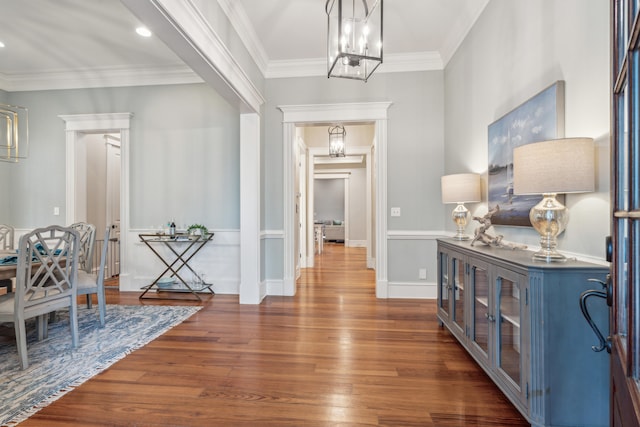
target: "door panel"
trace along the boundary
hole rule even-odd
[[[640,23],[638,17],[639,5],[637,0],[613,0],[612,5],[612,64],[612,136],[611,150],[612,168],[611,193],[612,211],[612,269],[613,303],[611,311],[611,426],[640,427],[640,347],[640,204]]]
[[[447,318],[450,318],[449,311],[449,290],[450,286],[449,265],[449,254],[445,252],[441,252],[439,259],[439,264],[438,268],[440,272],[440,277],[437,285],[441,287],[438,293],[440,296],[438,303],[439,308],[444,312]]]
[[[473,306],[473,323],[471,339],[481,351],[483,356],[488,360],[490,331],[490,327],[495,319],[490,311],[490,287],[488,271],[488,266],[476,264],[470,265],[470,278]]]

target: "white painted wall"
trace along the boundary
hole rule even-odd
[[[86,203],[87,216],[83,219],[76,218],[76,220],[86,221],[96,226],[96,239],[103,239],[106,225],[106,181],[107,177],[105,140],[103,134],[88,134],[81,141],[86,145],[87,153],[86,161],[87,169],[92,172],[86,175],[87,186]]]
[[[483,174],[484,194],[482,203],[468,206],[477,214],[486,213],[487,127],[493,122],[557,80],[565,80],[565,136],[570,137],[591,137],[596,139],[597,163],[597,184],[595,193],[566,196],[567,205],[571,210],[571,218],[567,229],[559,239],[559,250],[598,259],[604,259],[604,240],[609,231],[609,2],[598,0],[540,0],[532,2],[505,0],[492,0],[447,66],[445,72],[445,133],[444,156],[445,173],[475,172]],[[539,247],[539,235],[531,228],[495,227],[494,233],[503,234],[505,239]],[[453,221],[445,221],[447,230],[454,230]],[[442,208],[449,217],[452,206]],[[478,224],[469,225],[470,233]]]

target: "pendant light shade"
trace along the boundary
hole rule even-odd
[[[345,157],[345,144],[346,132],[343,126],[339,125],[329,128],[329,153],[330,157]]]
[[[327,55],[328,59],[328,77],[337,77],[367,81],[370,76],[383,61],[383,0],[327,0],[325,7],[328,17]]]

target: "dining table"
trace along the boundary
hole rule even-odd
[[[15,278],[17,274],[17,258],[16,262],[12,262],[4,263],[0,262],[0,282],[4,280]],[[9,250],[0,250],[0,260],[4,260],[7,256],[8,257],[16,256],[16,250],[7,251]],[[36,271],[40,267],[40,263],[33,263],[32,267],[32,271]],[[61,265],[64,265],[64,261],[65,260],[61,261]]]
[[[16,277],[17,267],[17,263],[12,263],[0,264],[0,281],[10,279]],[[0,250],[0,260],[6,259],[4,257],[15,256],[16,254],[16,250]]]

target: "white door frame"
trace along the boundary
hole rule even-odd
[[[374,122],[376,135],[374,157],[376,175],[375,198],[376,237],[375,242],[376,297],[381,298],[388,298],[387,253],[387,148],[387,115],[391,102],[301,105],[278,106],[283,113],[283,126],[284,186],[283,201],[284,207],[283,230],[284,234],[283,273],[283,287],[284,295],[295,295],[296,290],[295,275],[295,260],[294,239],[296,235],[294,222],[295,198],[294,190],[295,162],[295,126],[314,123],[325,123]]]
[[[66,225],[75,222],[76,202],[76,150],[83,133],[120,133],[121,155],[120,160],[121,170],[120,193],[120,228],[126,232],[121,232],[120,257],[120,282],[127,282],[129,274],[127,268],[127,245],[129,225],[129,213],[130,207],[128,202],[129,198],[129,149],[130,145],[129,136],[130,123],[133,113],[107,113],[99,114],[59,115],[65,123],[66,139]]]
[[[375,268],[375,261],[373,257],[371,228],[372,220],[371,210],[372,190],[372,182],[374,178],[372,175],[373,169],[371,166],[372,156],[372,147],[362,146],[348,146],[349,155],[361,155],[365,157],[366,173],[366,192],[365,201],[366,207],[365,211],[366,219],[366,240],[367,268]],[[310,166],[308,174],[308,186],[307,191],[308,203],[308,212],[314,212],[314,196],[315,190],[314,179],[318,177],[319,173],[315,171],[315,157],[326,157],[326,148],[312,147],[308,149]],[[345,189],[345,246],[348,246],[348,241],[350,237],[349,205],[348,194],[348,185]],[[338,174],[343,173],[343,169],[335,170],[322,170],[320,173],[326,176],[333,174]],[[309,216],[308,225],[311,229],[308,233],[308,239],[313,239],[313,216]],[[308,266],[313,268],[314,262],[314,253],[312,250],[309,254]],[[349,180],[345,180],[346,185]]]

